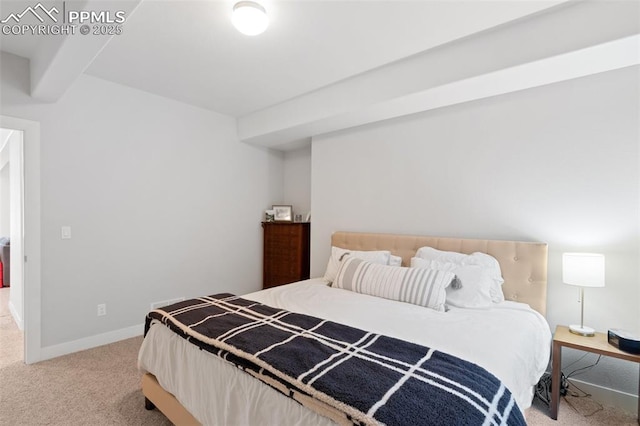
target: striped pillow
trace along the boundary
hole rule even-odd
[[[332,285],[334,287],[393,300],[424,306],[439,311],[445,311],[446,292],[445,288],[455,279],[455,274],[448,271],[390,266],[371,263],[354,257],[348,257],[342,264]]]

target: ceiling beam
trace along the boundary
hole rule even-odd
[[[635,2],[580,2],[561,6],[553,10],[461,40],[422,53],[334,84],[238,119],[238,135],[243,142],[278,149],[286,150],[286,144],[290,141],[438,108],[616,69],[638,63],[639,4]]]
[[[65,35],[52,35],[45,38],[33,56],[30,61],[31,97],[47,102],[56,102],[91,63],[112,37],[116,37],[119,35],[95,35],[91,33],[84,35],[80,34],[80,25],[76,25],[75,34]],[[105,4],[116,4],[118,10],[124,11],[127,20],[142,0],[128,0],[115,3],[107,3],[96,0],[89,0],[82,3],[72,3],[76,6],[81,5],[74,10],[94,11],[98,12],[105,9]],[[123,25],[123,31],[126,31],[126,19]],[[90,29],[93,24],[89,24]]]

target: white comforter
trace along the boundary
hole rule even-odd
[[[313,279],[249,294],[242,297],[272,306],[323,318],[435,348],[478,364],[497,376],[511,391],[523,411],[531,405],[533,387],[547,367],[550,354],[551,334],[546,319],[526,305],[513,302],[504,302],[489,310],[455,309],[443,313],[422,307],[328,287],[322,279]],[[318,425],[331,423],[328,419],[321,417],[216,357],[193,346],[164,327],[153,326],[143,343],[139,356],[139,368],[155,375],[163,388],[173,394],[203,424],[235,425],[262,424]]]

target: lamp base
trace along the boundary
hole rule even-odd
[[[595,335],[595,330],[592,328],[586,326],[574,325],[570,325],[568,330],[572,333],[583,336],[587,337],[591,337]]]

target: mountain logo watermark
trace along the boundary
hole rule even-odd
[[[48,10],[42,3],[39,3],[35,6],[28,6],[23,12],[16,14],[17,13],[12,13],[6,18],[0,22],[0,23],[5,24],[9,22],[10,20],[14,20],[17,25],[20,21],[25,15],[30,14],[40,21],[42,23],[46,22],[41,15],[46,15],[55,23],[59,22],[58,21],[54,14],[59,14],[58,10],[55,6]]]

